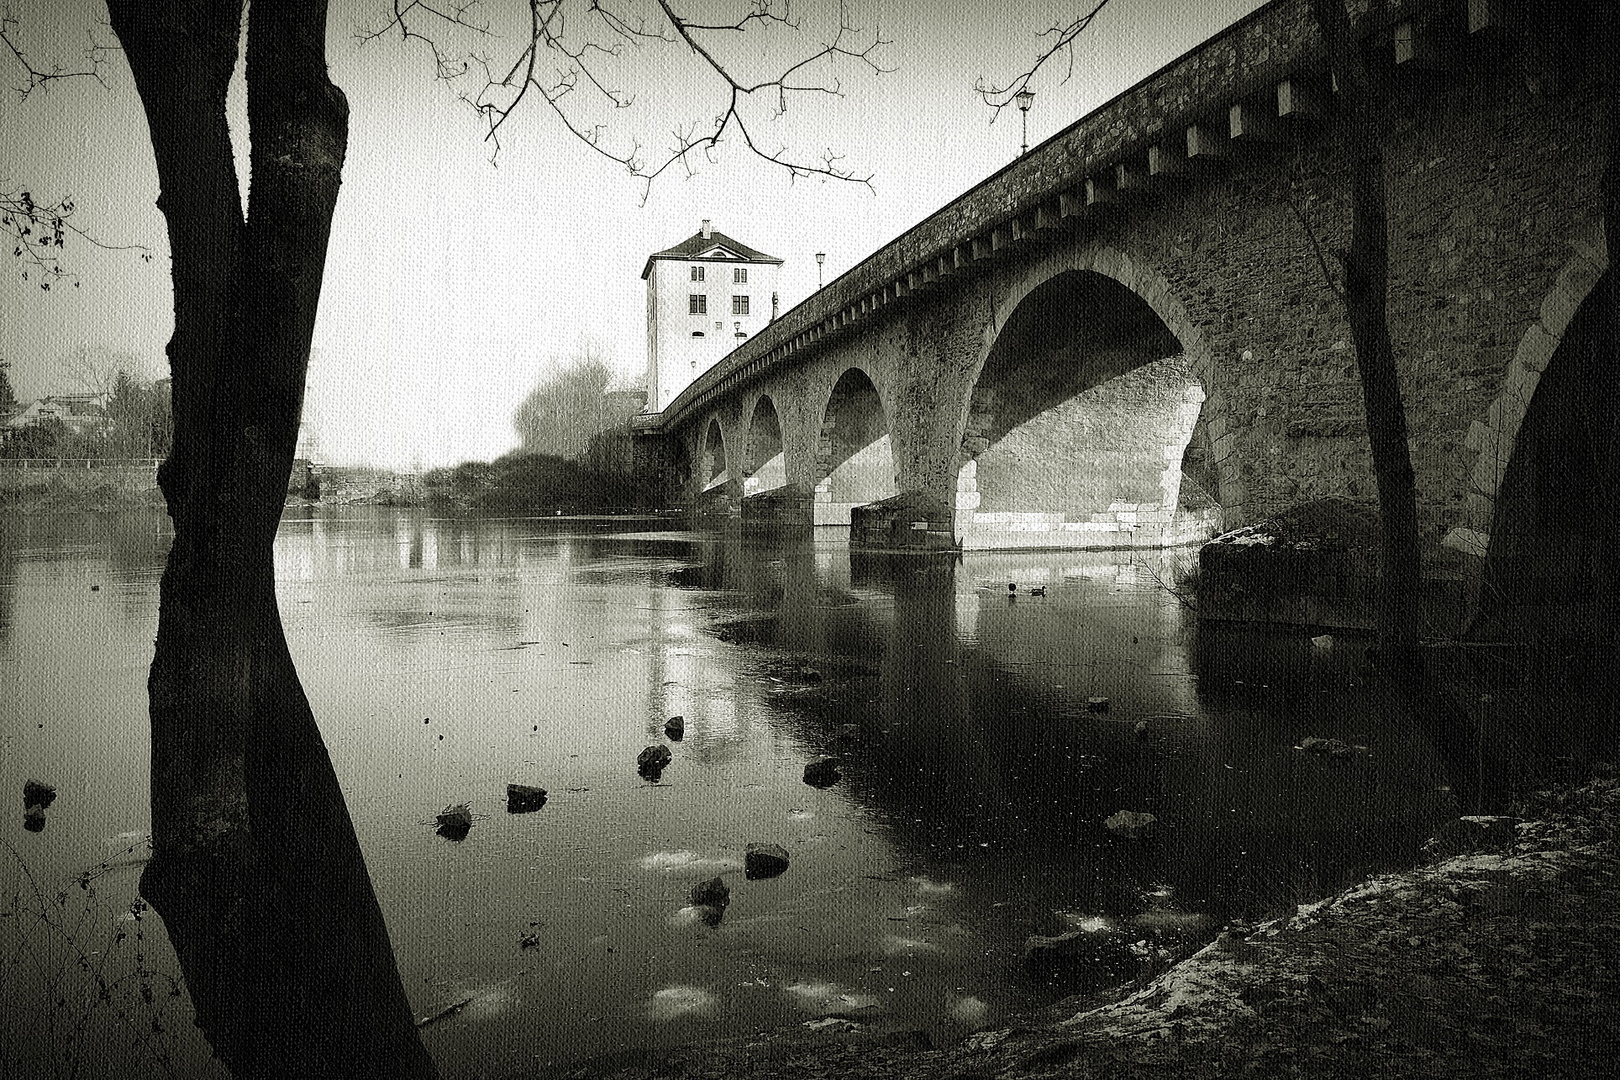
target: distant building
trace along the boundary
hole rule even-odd
[[[700,231],[677,245],[649,256],[641,276],[647,283],[647,332],[648,354],[646,410],[659,413],[694,380],[771,321],[782,260],[758,251],[712,229],[710,219],[704,219]]]
[[[79,393],[52,395],[36,399],[6,421],[6,427],[17,430],[35,426],[53,419],[58,420],[73,434],[81,435],[92,429],[105,431],[109,425],[106,408],[108,401],[108,394]]]

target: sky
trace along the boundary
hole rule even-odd
[[[782,311],[802,301],[817,288],[816,251],[826,252],[825,281],[832,279],[1017,156],[1021,138],[1016,108],[995,117],[973,90],[978,78],[1004,82],[1028,67],[1043,46],[1038,31],[1069,20],[1093,0],[849,0],[851,24],[888,42],[873,53],[887,71],[878,74],[853,61],[812,64],[805,76],[836,80],[840,93],[789,96],[784,114],[757,104],[749,120],[764,146],[813,163],[829,152],[871,184],[800,177],[750,155],[736,139],[647,185],[572,136],[541,98],[526,99],[504,127],[496,160],[477,115],[435,76],[430,54],[395,34],[362,43],[360,36],[387,21],[379,0],[332,0],[327,52],[331,75],[351,104],[350,138],[314,339],[305,408],[328,462],[408,468],[491,458],[515,447],[511,414],[550,365],[594,345],[631,384],[645,377],[645,257],[695,233],[703,220],[743,243],[782,259]],[[0,263],[0,350],[19,398],[80,389],[86,355],[134,354],[150,378],[167,374],[163,349],[173,328],[168,250],[146,124],[126,64],[114,49],[102,65],[102,82],[77,78],[20,96],[21,72],[0,59],[0,189],[75,198],[75,223],[106,244],[146,246],[153,258],[70,242],[63,259],[81,285],[45,291],[21,277],[21,263]],[[1260,5],[1259,0],[1112,0],[1076,44],[1072,68],[1059,57],[1036,77],[1027,133],[1033,147]],[[649,43],[608,62],[610,85],[634,97],[629,109],[595,109],[577,92],[580,120],[603,125],[603,141],[620,150],[639,144],[649,158],[668,148],[675,129],[711,121],[725,108],[725,89],[684,46]],[[709,34],[716,54],[737,73],[762,78],[819,49],[836,26],[836,3],[793,0],[798,31]],[[33,62],[76,63],[88,34],[112,44],[104,8],[94,0],[7,0]],[[481,9],[494,33],[474,47],[510,57],[522,2],[487,0]],[[240,69],[230,108],[245,183],[246,122]],[[688,0],[676,10],[733,19],[749,4]],[[441,32],[446,49],[465,42]]]

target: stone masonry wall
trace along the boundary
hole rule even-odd
[[[1292,122],[1275,142],[1231,146],[1226,160],[1136,193],[971,265],[925,292],[880,307],[676,422],[689,434],[719,416],[729,449],[760,395],[770,395],[781,418],[789,484],[814,487],[814,445],[833,384],[852,365],[871,376],[888,421],[899,490],[951,502],[981,367],[1022,297],[1059,272],[1079,270],[1115,278],[1145,300],[1179,341],[1207,396],[1202,421],[1210,468],[1230,528],[1321,497],[1373,498],[1359,382],[1331,252],[1347,243],[1349,222],[1342,133],[1329,114]],[[1539,326],[1558,333],[1601,269],[1588,251],[1601,210],[1602,127],[1595,92],[1573,77],[1544,94],[1527,89],[1510,42],[1470,40],[1451,70],[1394,70],[1386,147],[1391,244],[1390,316],[1405,397],[1424,539],[1432,546],[1456,527],[1489,528],[1488,511],[1505,460],[1485,461],[1482,432],[1499,434],[1509,450],[1518,417],[1504,417],[1502,399],[1532,397],[1539,370],[1514,360]],[[1229,35],[1232,40],[1128,94],[920,225],[830,286],[802,316],[791,312],[695,388],[694,400],[884,279],[927,260],[944,242],[1074,183],[1094,163],[1153,136],[1175,135],[1172,119],[1192,115],[1195,90],[1242,85],[1260,94],[1312,54],[1307,4],[1278,0]]]

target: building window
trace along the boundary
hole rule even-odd
[[[706,314],[706,294],[689,294],[689,314]]]
[[[705,280],[705,267],[693,265],[690,269],[691,273],[690,280],[694,282],[701,282]]]
[[[748,268],[734,268],[734,283],[746,284],[748,281]]]
[[[732,315],[749,315],[749,303],[750,299],[748,295],[734,295],[732,298]]]

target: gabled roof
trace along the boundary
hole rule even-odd
[[[781,265],[783,260],[758,251],[731,238],[716,230],[711,230],[707,237],[700,231],[679,244],[649,256],[641,276],[643,280],[649,276],[654,260],[665,259],[689,261],[707,260],[729,262],[759,263]]]

